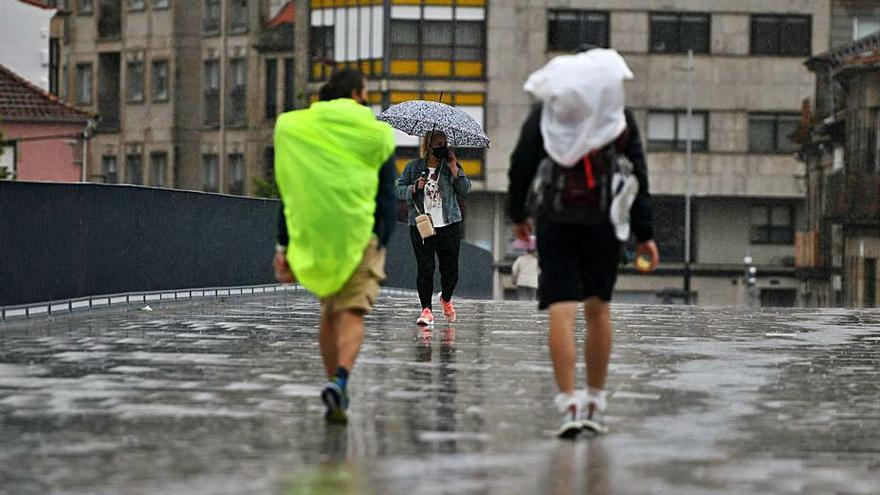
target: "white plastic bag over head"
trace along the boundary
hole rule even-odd
[[[579,54],[557,56],[530,76],[524,86],[524,90],[532,94],[543,102],[540,126],[545,148],[550,157],[562,166],[572,166],[588,152],[602,147],[614,141],[626,127],[624,112],[625,98],[623,81],[632,79],[633,75],[623,58],[613,49],[593,49]]]

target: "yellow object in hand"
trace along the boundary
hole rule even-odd
[[[644,257],[640,256],[636,258],[635,263],[636,267],[639,271],[646,272],[650,270],[651,266],[651,261]]]

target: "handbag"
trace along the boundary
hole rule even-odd
[[[423,240],[436,235],[436,232],[430,215],[419,209],[416,192],[414,188],[413,197],[413,204],[419,215],[415,217],[416,226],[420,235]]]

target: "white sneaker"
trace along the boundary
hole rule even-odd
[[[604,421],[604,413],[593,403],[589,403],[583,409],[580,423],[585,431],[597,436],[607,434],[609,430]]]
[[[556,395],[555,402],[558,410],[561,414],[560,425],[554,434],[559,438],[573,440],[580,434],[583,428],[581,417],[581,412],[583,408],[583,400],[574,394],[563,394],[561,393]]]

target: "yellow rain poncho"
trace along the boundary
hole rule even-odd
[[[346,98],[326,102],[316,102],[308,109],[285,113],[278,118],[275,130],[275,175],[282,201],[289,238],[287,258],[295,276],[300,283],[319,297],[326,297],[340,290],[359,264],[372,235],[380,169],[395,150],[393,130],[389,125],[376,119],[371,109]]]

